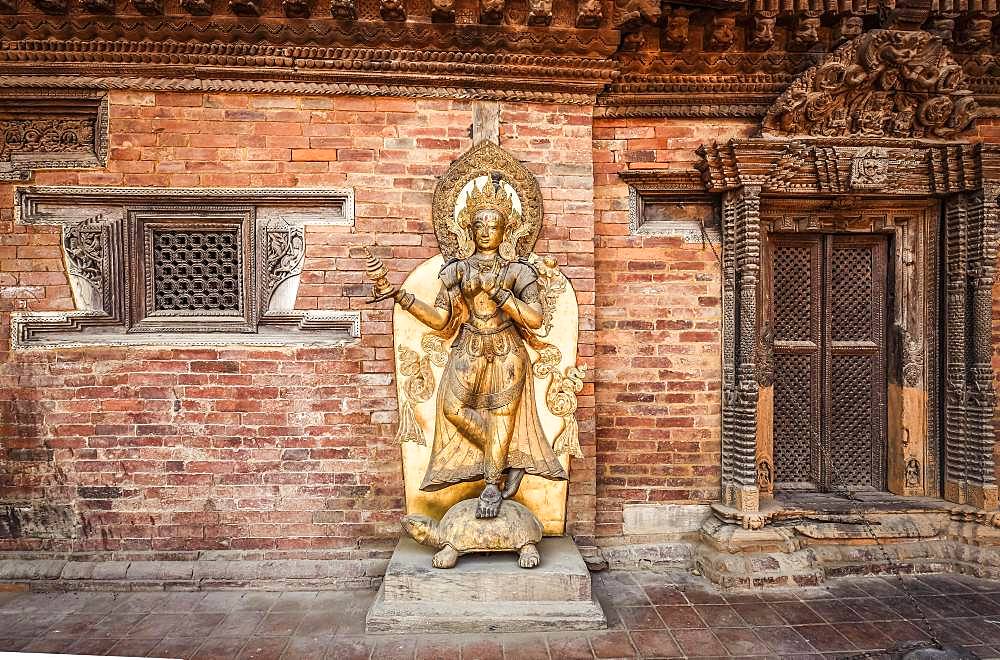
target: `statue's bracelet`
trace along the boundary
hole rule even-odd
[[[414,304],[415,300],[414,294],[404,291],[402,294],[398,303],[403,310],[408,310]]]
[[[503,306],[507,301],[513,294],[509,289],[498,289],[492,293],[492,297],[494,301],[499,306]]]

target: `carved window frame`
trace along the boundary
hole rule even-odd
[[[360,313],[346,310],[295,310],[294,303],[305,260],[306,225],[342,226],[349,232],[354,224],[353,192],[348,189],[189,189],[58,186],[50,187],[23,187],[15,189],[15,223],[61,226],[63,255],[76,309],[69,312],[22,312],[11,315],[11,348],[21,349],[116,345],[215,346],[233,344],[268,346],[345,344],[360,337]],[[146,274],[152,267],[144,240],[145,226],[203,230],[215,227],[236,227],[242,237],[243,313],[239,316],[214,317],[206,314],[148,314],[146,299],[151,295]]]
[[[633,236],[682,237],[686,243],[701,243],[707,240],[718,246],[720,238],[721,208],[717,198],[708,194],[699,174],[695,169],[687,170],[638,169],[623,171],[618,176],[629,185],[629,231]],[[710,223],[687,218],[682,218],[652,222],[645,220],[645,207],[653,203],[669,203],[681,206],[696,205],[708,207],[712,217]]]

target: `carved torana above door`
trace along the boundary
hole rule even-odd
[[[850,42],[826,57],[821,64],[807,71],[788,88],[771,108],[763,122],[765,134],[782,135],[804,135],[820,137],[847,136],[948,139],[968,129],[975,120],[977,104],[972,92],[966,88],[964,74],[940,39],[922,31],[873,30]]]

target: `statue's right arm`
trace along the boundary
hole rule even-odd
[[[423,324],[435,330],[445,329],[451,319],[452,312],[451,295],[449,291],[448,282],[454,283],[454,270],[450,268],[449,272],[442,271],[442,285],[433,306],[423,301],[419,300],[413,295],[401,289],[394,295],[397,303]]]
[[[451,308],[445,309],[427,304],[404,290],[400,289],[396,297],[397,303],[423,324],[435,330],[440,330],[446,327],[451,317]]]

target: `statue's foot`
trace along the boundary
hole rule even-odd
[[[498,515],[503,499],[501,492],[495,484],[487,484],[480,496],[476,514],[476,518],[493,518]]]
[[[432,565],[436,568],[446,569],[454,567],[457,563],[458,555],[457,551],[449,545],[445,545],[442,549],[433,556],[432,561]]]
[[[525,474],[525,470],[520,468],[510,468],[507,473],[505,485],[502,495],[502,499],[509,499],[515,495]]]
[[[518,562],[520,567],[525,568],[535,568],[540,562],[540,555],[535,545],[529,543],[521,548]]]

